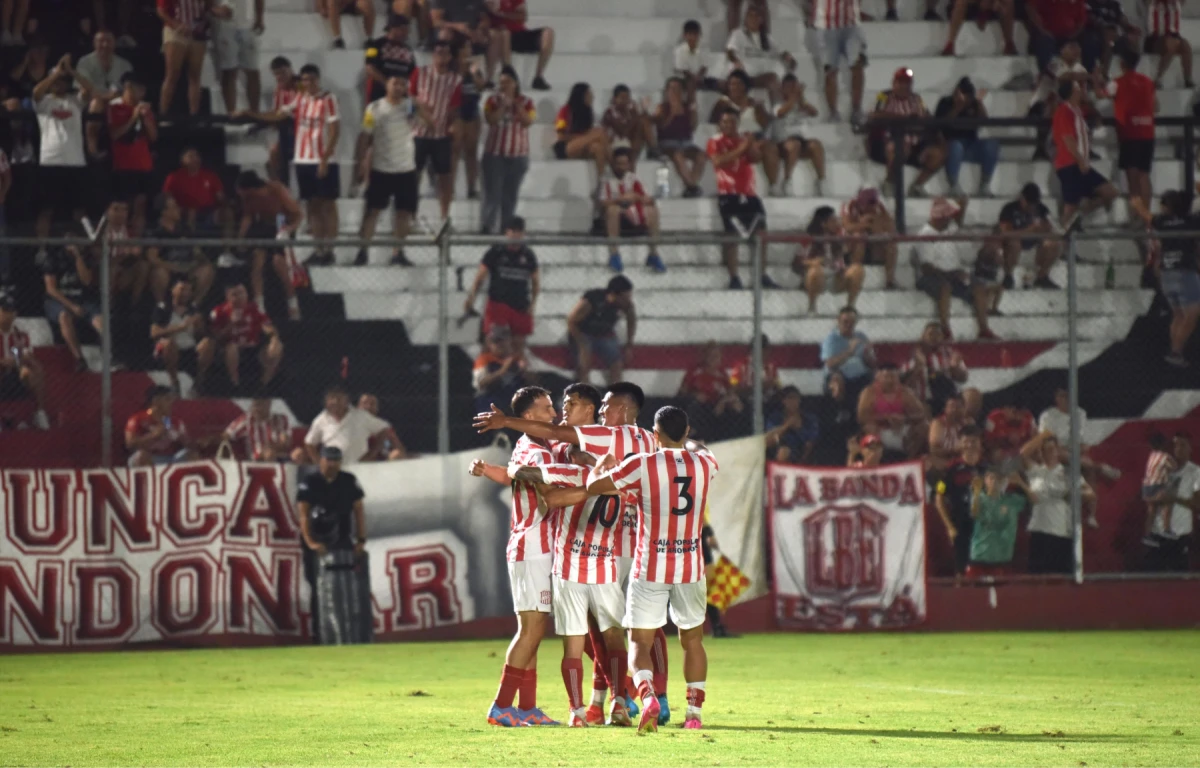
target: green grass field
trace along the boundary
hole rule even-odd
[[[711,642],[705,731],[685,732],[677,726],[684,702],[678,647],[673,645],[671,693],[677,719],[658,733],[641,736],[631,729],[503,729],[486,726],[483,714],[494,692],[505,644],[502,640],[383,646],[0,656],[0,765],[602,765],[1200,765],[1200,631],[1127,633],[1022,633],[958,635],[758,636]],[[554,717],[566,713],[557,642],[546,642],[540,656],[539,703]]]

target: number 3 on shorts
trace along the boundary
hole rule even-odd
[[[689,492],[692,481],[692,477],[677,477],[672,481],[679,486],[678,493],[678,500],[683,502],[682,508],[676,504],[672,506],[671,513],[677,515],[685,515],[691,512],[694,507],[694,500]]]

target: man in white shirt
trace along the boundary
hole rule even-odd
[[[65,55],[33,90],[32,97],[41,135],[40,162],[38,185],[41,190],[40,210],[36,224],[36,235],[41,238],[48,237],[55,210],[68,212],[76,221],[83,216],[85,204],[84,194],[89,185],[84,146],[83,114],[85,109],[84,101],[79,95],[68,92],[73,78],[85,94],[95,89],[91,82],[72,67],[70,55]]]
[[[76,66],[76,71],[92,84],[93,90],[86,95],[91,98],[105,98],[118,96],[122,88],[121,79],[127,73],[132,72],[133,68],[129,61],[115,54],[116,41],[112,33],[106,30],[100,30],[93,37],[94,50],[80,59]]]
[[[688,20],[683,26],[683,41],[674,49],[674,71],[676,76],[683,78],[687,87],[687,101],[693,101],[697,90],[721,90],[718,79],[709,77],[706,62],[707,54],[699,47],[703,29],[697,20]]]
[[[1185,572],[1190,570],[1189,546],[1194,524],[1195,505],[1200,499],[1195,498],[1200,489],[1200,467],[1191,461],[1192,451],[1190,436],[1180,431],[1173,438],[1173,454],[1180,468],[1172,475],[1172,485],[1176,487],[1168,525],[1165,529],[1161,515],[1154,515],[1152,537],[1156,545],[1149,548],[1145,562],[1146,571]]]
[[[240,70],[245,74],[247,103],[249,111],[258,111],[260,107],[261,81],[258,69],[258,36],[264,32],[264,12],[265,0],[222,0],[222,5],[230,9],[231,15],[228,19],[215,18],[213,33],[213,59],[220,73],[222,94],[227,114],[233,114],[237,109],[237,75]]]
[[[331,446],[341,449],[348,463],[360,462],[373,453],[371,444],[393,430],[388,422],[361,409],[350,407],[348,394],[344,389],[335,386],[326,392],[325,399],[325,409],[313,422],[305,439],[305,447],[311,463],[316,464],[322,448]]]
[[[1056,437],[1060,450],[1061,460],[1065,463],[1070,462],[1070,433],[1069,392],[1064,388],[1058,388],[1055,393],[1054,405],[1048,408],[1040,414],[1038,421],[1038,433],[1050,432]],[[1087,432],[1088,416],[1082,408],[1076,409],[1081,439],[1081,465],[1085,480],[1094,486],[1097,481],[1096,472],[1110,480],[1115,480],[1121,478],[1121,472],[1110,465],[1096,462],[1087,455],[1090,447],[1083,439]]]
[[[994,340],[998,338],[990,329],[988,323],[989,308],[998,300],[1002,286],[973,281],[969,253],[974,248],[969,242],[919,242],[915,249],[918,262],[916,287],[931,297],[935,302],[939,319],[947,338],[952,338],[949,321],[951,298],[958,298],[973,306],[978,327],[980,340]],[[957,234],[965,213],[966,200],[955,201],[944,198],[936,198],[931,206],[929,222],[918,232],[919,237]]]

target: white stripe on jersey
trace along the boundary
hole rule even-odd
[[[512,495],[510,535],[506,550],[507,562],[517,562],[544,557],[551,553],[551,536],[554,519],[541,501],[533,484],[514,481],[512,485]],[[554,463],[551,450],[523,435],[518,441],[510,458],[510,465],[536,466]]]
[[[338,105],[335,97],[330,92],[323,92],[316,95],[301,93],[292,104],[283,109],[295,115],[295,141],[294,164],[318,164],[326,148],[326,126],[339,120]]]
[[[700,538],[710,485],[718,470],[716,459],[707,451],[692,452],[680,449],[667,449],[629,457],[610,475],[617,490],[629,490],[638,495],[641,507],[636,553],[631,577],[641,581],[671,584],[694,583],[704,578],[704,568]]]
[[[615,527],[622,514],[621,498],[614,496],[598,496],[588,498],[572,507],[559,509],[556,513],[553,574],[567,581],[584,584],[604,584],[617,582],[615,548],[619,535]],[[578,488],[585,484],[589,468],[573,464],[556,463],[542,467],[543,482],[559,487]]]
[[[859,25],[861,17],[861,5],[860,0],[812,0],[815,4],[813,26],[818,29],[830,29]]]
[[[239,417],[226,428],[226,434],[231,441],[244,440],[244,455],[247,459],[256,460],[261,459],[266,455],[267,449],[288,433],[289,429],[287,416],[283,414],[271,414],[265,419],[260,419],[251,413],[246,413]]]
[[[415,128],[415,135],[420,138],[444,138],[448,136],[451,122],[457,117],[455,110],[456,94],[460,91],[462,80],[460,75],[450,70],[440,74],[431,66],[424,66],[414,71],[410,79],[410,95],[425,104],[432,112],[433,124],[429,125],[422,121],[418,122]]]
[[[611,426],[590,425],[576,428],[580,450],[590,454],[598,459],[611,452],[619,462],[632,455],[652,452],[658,447],[653,432],[635,425]],[[637,503],[627,497],[615,553],[619,557],[630,557],[634,556],[637,531]]]

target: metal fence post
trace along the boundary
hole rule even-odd
[[[1078,416],[1079,403],[1077,318],[1078,302],[1077,261],[1077,243],[1074,231],[1067,231],[1067,292],[1068,382],[1070,438],[1069,450],[1070,454],[1069,500],[1073,520],[1074,550],[1074,578],[1076,583],[1083,583],[1083,519],[1081,505],[1081,447],[1080,422]]]
[[[101,460],[104,467],[112,466],[113,419],[112,410],[112,344],[111,257],[111,244],[101,229],[99,233],[101,257],[99,273],[100,284],[101,312],[103,319],[103,331],[101,335]]]
[[[891,172],[894,176],[894,191],[895,209],[894,220],[896,224],[896,230],[898,234],[907,234],[907,229],[905,197],[906,193],[904,179],[906,130],[898,121],[892,128],[890,133],[892,142],[895,149]]]
[[[438,453],[444,455],[450,452],[449,414],[450,410],[449,363],[449,301],[450,287],[449,280],[451,235],[447,232],[443,234],[437,244],[439,269],[438,274],[439,299],[438,304]]]
[[[752,252],[753,296],[752,375],[753,388],[752,397],[752,422],[754,434],[759,435],[764,433],[764,395],[762,338],[763,332],[763,277],[767,260],[767,238],[761,231],[756,240],[749,243]]]

